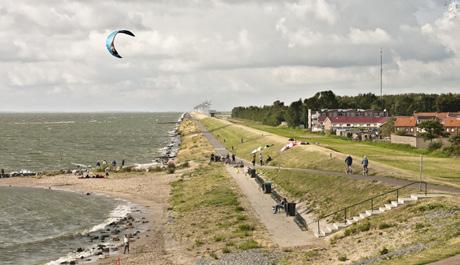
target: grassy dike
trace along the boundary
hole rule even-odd
[[[397,265],[423,264],[452,256],[460,253],[460,213],[458,209],[460,202],[459,198],[451,198],[431,199],[400,207],[390,212],[360,222],[332,236],[329,247],[321,249],[305,250],[294,250],[280,262],[281,265],[296,264],[348,264],[354,262],[361,261],[365,264],[386,264]]]
[[[264,229],[251,214],[246,211],[247,207],[242,200],[236,184],[225,172],[223,164],[208,164],[208,158],[213,149],[191,121],[186,121],[181,125],[182,143],[178,157],[179,163],[190,162],[190,166],[195,167],[192,173],[182,175],[180,179],[172,183],[172,198],[170,202],[174,219],[171,229],[175,235],[194,256],[210,256],[216,258],[226,253],[254,248],[261,248],[267,245]]]
[[[429,261],[434,261],[460,253],[458,246],[460,234],[460,214],[458,210],[460,203],[460,198],[456,197],[428,199],[400,207],[390,212],[367,219],[335,234],[329,238],[330,245],[326,248],[316,249],[294,249],[279,263],[283,265],[294,264],[348,264],[352,262],[369,260],[368,264],[374,263],[391,264],[422,264]],[[294,200],[307,202],[307,208],[313,210],[316,215],[320,216],[354,203],[358,202],[373,195],[387,191],[393,188],[378,182],[359,181],[340,176],[318,175],[295,171],[264,169],[262,173],[266,177],[272,180],[277,188]],[[266,155],[279,149],[282,143],[269,141],[265,135],[226,124],[218,120],[209,118],[201,120],[215,136],[216,135],[229,150],[233,145],[236,155],[251,160],[250,152],[255,148],[265,144],[274,144],[274,149],[266,149]],[[344,163],[340,161],[335,162],[323,154],[317,154],[313,151],[294,149],[282,154],[285,158],[275,157],[276,162],[288,167],[306,167],[313,168],[324,165],[329,165],[332,169],[336,166],[342,168]],[[396,195],[392,194],[382,198],[380,204],[392,198]],[[356,209],[356,213],[365,209],[369,209],[370,205],[365,205],[363,209]],[[334,219],[342,218],[338,215]]]
[[[449,184],[460,186],[460,158],[447,157],[443,154],[429,151],[425,149],[419,149],[404,145],[385,143],[363,142],[357,142],[335,136],[321,135],[316,133],[312,133],[302,129],[284,128],[265,125],[251,121],[243,120],[230,120],[233,122],[256,129],[285,137],[291,137],[305,141],[313,142],[317,142],[322,146],[341,153],[348,154],[358,157],[368,156],[371,162],[376,161],[381,163],[387,165],[406,170],[411,171],[415,174],[419,173],[420,163],[420,155],[424,155],[424,174],[436,180]]]

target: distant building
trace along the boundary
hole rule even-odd
[[[331,132],[340,131],[357,131],[355,130],[364,131],[376,131],[384,124],[388,121],[388,117],[376,117],[354,116],[356,117],[348,116],[337,116],[335,117],[326,117],[323,123],[325,131]]]
[[[395,132],[399,132],[400,134],[402,133],[408,135],[414,135],[414,137],[417,133],[418,128],[417,127],[417,121],[416,117],[408,116],[410,117],[396,117],[394,125],[394,128]]]
[[[422,131],[418,126],[421,123],[428,120],[437,120],[444,126],[445,132],[451,135],[460,135],[460,112],[417,112],[412,116],[406,116],[396,117],[394,127],[395,132],[405,133],[403,134],[415,136]]]
[[[360,109],[322,109],[318,111],[313,111],[309,109],[308,112],[308,119],[307,123],[310,130],[314,132],[321,132],[325,130],[324,123],[327,117],[333,118],[338,117],[388,117],[388,113],[386,110],[382,111],[367,109],[368,110]]]

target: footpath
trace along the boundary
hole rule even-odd
[[[240,188],[242,193],[249,202],[260,221],[267,229],[273,242],[282,248],[306,246],[318,246],[324,244],[321,240],[317,239],[311,231],[302,231],[294,221],[293,217],[288,217],[282,212],[277,214],[273,214],[272,207],[277,203],[271,198],[270,194],[264,194],[259,188],[256,182],[245,174],[243,169],[237,169],[227,164],[226,168],[229,174],[233,177]],[[194,120],[200,130],[214,148],[217,155],[225,156],[228,152],[224,146],[198,121]]]

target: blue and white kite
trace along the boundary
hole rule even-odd
[[[111,33],[110,33],[106,39],[106,47],[110,54],[118,58],[122,58],[117,51],[114,45],[114,41],[117,34],[120,33],[126,34],[131,36],[134,37],[136,36],[130,31],[126,30],[119,30]]]

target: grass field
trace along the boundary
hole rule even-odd
[[[419,175],[420,165],[420,155],[424,153],[423,162],[423,173],[425,181],[440,183],[460,187],[460,158],[451,158],[441,157],[435,154],[429,154],[424,150],[419,150],[403,145],[395,145],[384,143],[375,143],[355,142],[332,136],[325,136],[308,132],[304,130],[300,129],[281,128],[263,125],[253,122],[237,120],[237,122],[243,125],[283,137],[290,137],[313,143],[319,143],[319,145],[344,154],[350,154],[358,161],[366,154],[370,161],[370,168],[372,168],[373,161],[398,169],[405,170],[408,174],[383,170],[377,174],[417,180]],[[247,152],[261,144],[264,144],[263,136],[249,132],[235,126],[228,126],[222,121],[215,119],[204,119],[203,122],[210,129],[215,129],[214,133],[226,139],[225,145],[229,148],[233,145],[237,148],[236,153],[241,154],[246,158],[250,158]],[[287,167],[319,168],[341,172],[343,169],[343,161],[338,159],[329,159],[324,154],[299,152],[295,149],[283,154],[278,161]],[[283,145],[280,143],[276,146],[276,151],[267,151],[267,154],[279,155],[277,151]],[[240,144],[240,138],[248,138],[248,143],[244,144]],[[297,161],[299,156],[303,157],[302,161]],[[354,169],[359,171],[359,166]]]
[[[360,202],[368,198],[393,190],[395,188],[381,183],[362,180],[355,180],[341,176],[316,175],[297,171],[277,170],[262,170],[262,175],[277,184],[276,188],[284,191],[291,198],[301,201],[307,202],[308,209],[311,209],[318,216],[322,216],[339,210],[350,205]],[[371,202],[363,203],[347,210],[348,217],[352,216],[371,209]],[[375,199],[373,203],[374,209],[381,207],[389,201],[397,199],[394,192]],[[403,197],[409,193],[413,193],[417,187],[414,187],[401,190],[399,196]],[[337,221],[343,221],[344,214],[341,212],[327,219]]]
[[[182,143],[178,156],[179,162],[192,161],[199,166],[190,173],[183,175],[176,181],[172,183],[172,192],[171,207],[174,218],[172,229],[177,238],[186,245],[188,250],[199,256],[208,256],[216,258],[226,253],[260,247],[267,245],[264,230],[255,218],[246,210],[247,206],[242,203],[238,188],[232,179],[226,175],[223,165],[215,164],[210,165],[207,161],[209,155],[212,151],[212,147],[191,121],[186,121],[181,124]]]

